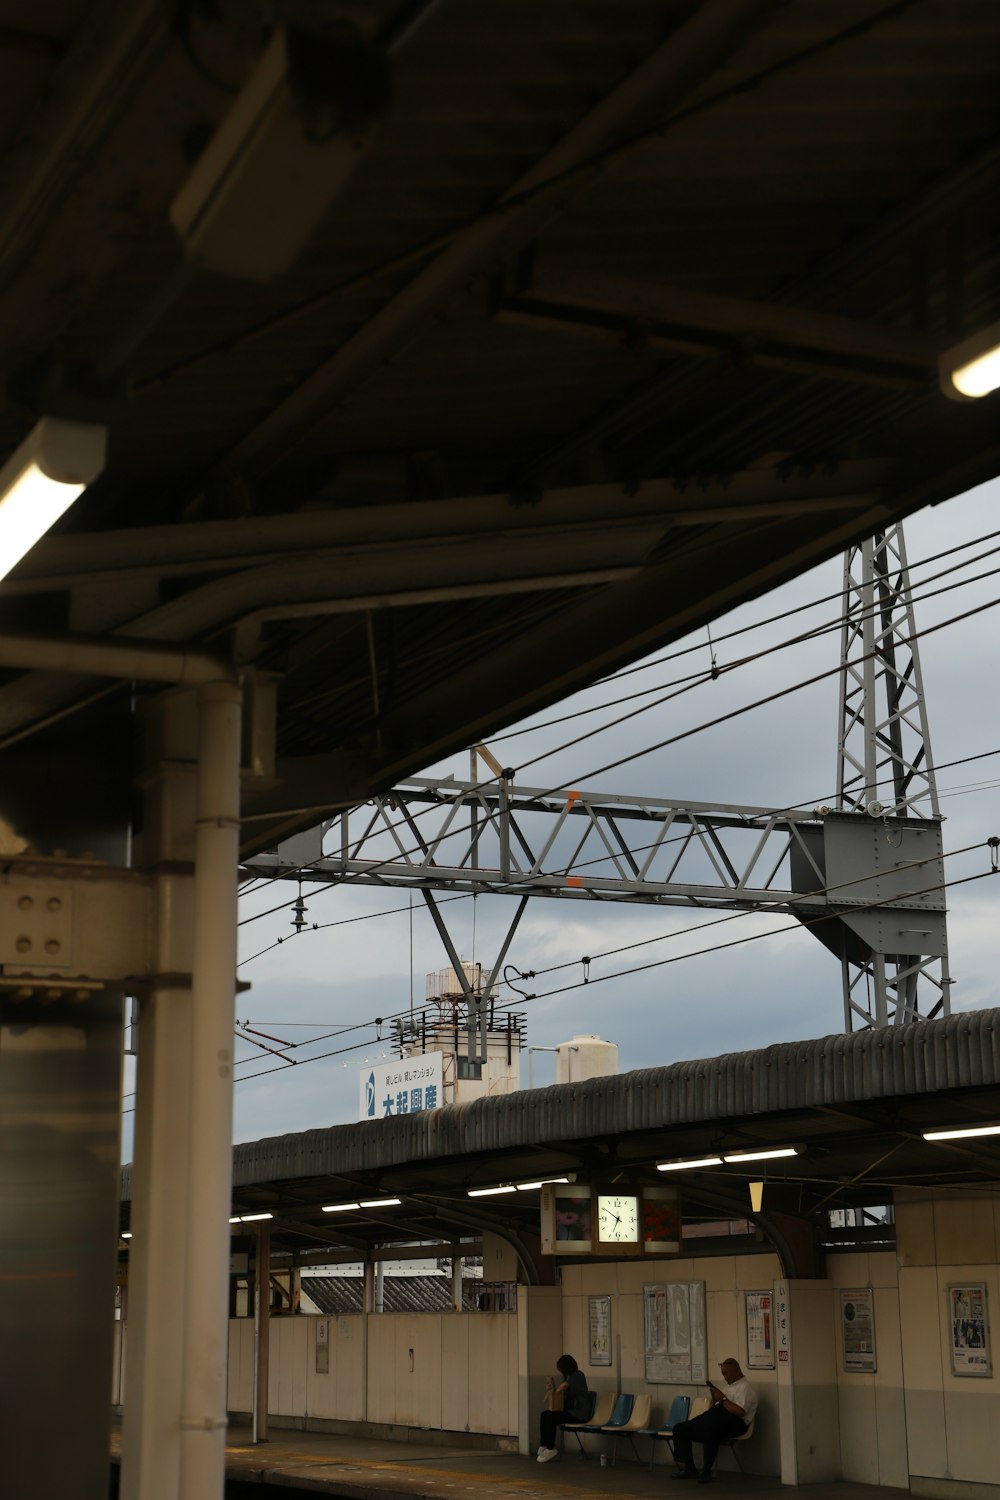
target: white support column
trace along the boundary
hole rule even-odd
[[[840,1479],[839,1408],[832,1282],[824,1280],[788,1279],[774,1283],[778,1358],[777,1385],[782,1485],[829,1482]]]
[[[255,1271],[254,1384],[252,1414],[252,1439],[255,1444],[268,1442],[269,1350],[269,1336],[271,1285],[270,1258],[270,1229],[266,1223],[258,1223],[257,1228],[256,1266]]]
[[[551,1375],[554,1361],[564,1348],[562,1321],[562,1287],[538,1286],[519,1286],[517,1310],[518,1350],[518,1450],[523,1455],[535,1453],[538,1443],[538,1416],[544,1401],[546,1376]]]
[[[137,1031],[137,1066],[128,1309],[128,1352],[125,1375],[121,1500],[180,1500],[179,1444],[183,1347],[180,1315],[187,1233],[187,1160],[189,1152],[189,1074],[191,1051],[191,992],[189,984],[155,990],[142,998]],[[156,968],[160,974],[187,976],[192,971],[193,883],[190,874],[175,873],[194,857],[195,773],[195,725],[193,692],[164,693],[151,705],[146,717],[148,774],[141,841],[136,851],[137,862],[151,868],[168,864],[173,870],[157,877]]]
[[[187,1166],[189,1211],[182,1316],[184,1334],[180,1458],[180,1492],[184,1500],[221,1500],[224,1486],[230,1236],[229,1220],[232,1184],[233,1037],[237,948],[236,908],[239,849],[239,778],[241,699],[237,685],[220,680],[199,687],[198,791],[196,830],[190,1129]]]

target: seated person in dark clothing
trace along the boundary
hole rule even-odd
[[[541,1463],[548,1462],[559,1457],[555,1442],[557,1429],[566,1424],[586,1421],[590,1412],[589,1394],[586,1379],[572,1356],[564,1353],[557,1362],[556,1367],[562,1379],[560,1383],[555,1383],[550,1377],[547,1381],[547,1391],[562,1395],[562,1410],[555,1411],[545,1410],[540,1415],[540,1444],[536,1460]]]
[[[681,1467],[673,1477],[677,1479],[698,1478],[701,1483],[710,1482],[719,1446],[722,1442],[745,1433],[757,1409],[757,1398],[736,1359],[730,1358],[721,1363],[722,1387],[708,1383],[713,1405],[699,1416],[676,1425],[673,1430],[674,1456]],[[700,1476],[694,1464],[692,1442],[701,1442],[703,1449],[702,1470]]]

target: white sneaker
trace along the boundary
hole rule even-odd
[[[555,1448],[549,1448],[541,1447],[537,1456],[537,1462],[542,1463],[546,1463],[555,1460],[559,1458],[559,1451]]]

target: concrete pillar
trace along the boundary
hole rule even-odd
[[[238,685],[217,680],[198,688],[198,782],[195,842],[194,917],[190,1078],[190,1130],[187,1162],[188,1214],[182,1309],[184,1336],[180,1485],[183,1500],[222,1500],[227,1422],[229,1223],[232,1189],[232,1115],[239,844],[241,697]]]
[[[789,1279],[775,1282],[774,1293],[778,1360],[777,1369],[782,1483],[792,1485],[840,1479],[839,1411],[833,1287],[830,1281]]]
[[[535,1453],[538,1445],[538,1420],[544,1401],[546,1376],[553,1373],[555,1362],[563,1352],[562,1305],[561,1287],[519,1286],[517,1315],[518,1325],[518,1449],[521,1454]]]
[[[189,1148],[193,902],[196,725],[194,693],[177,690],[158,696],[146,710],[146,774],[142,826],[135,848],[135,864],[158,872],[156,971],[178,979],[142,997],[136,1034],[137,1065],[129,1275],[128,1357],[125,1376],[121,1500],[179,1500],[179,1434],[184,1330],[180,1316],[187,1235],[186,1173]]]
[[[131,1250],[131,1325],[126,1379],[121,1494],[127,1500],[221,1500],[224,1483],[232,1137],[232,1066],[239,810],[239,689],[225,682],[161,694],[147,711],[145,806],[135,863],[158,871],[157,970],[164,980],[142,1003],[139,1027]]]
[[[254,1382],[252,1416],[252,1438],[254,1443],[268,1442],[269,1348],[269,1335],[271,1288],[270,1261],[270,1229],[266,1223],[257,1223],[257,1238],[254,1312],[255,1316],[254,1339]]]
[[[120,1191],[117,1144],[122,1031],[120,998],[99,991],[82,1004],[33,998],[12,1003],[0,997],[0,1302],[0,1356],[3,1372],[0,1406],[0,1494],[13,1500],[44,1496],[83,1500],[108,1493],[115,1269]],[[116,894],[110,885],[103,891],[105,921],[113,924]]]

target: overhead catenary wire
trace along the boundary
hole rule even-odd
[[[573,720],[660,690],[688,682],[706,682],[716,680],[722,670],[698,670],[669,683],[638,690],[633,694],[576,710],[492,736],[489,743],[496,745]],[[715,649],[723,643],[783,621],[836,600],[844,601],[843,588],[711,638],[714,665]],[[705,643],[697,641],[679,651],[651,658],[600,679],[592,686],[599,687],[703,651]],[[748,664],[776,651],[839,631],[843,623],[842,613],[833,621],[825,622],[760,652],[747,655],[728,667]],[[921,588],[996,554],[1000,547],[995,547],[922,580]],[[909,568],[911,575],[913,570],[1000,535],[998,531],[934,554]],[[928,593],[917,593],[910,589],[910,603],[923,603],[949,590],[935,590]],[[996,576],[997,570],[990,570],[971,579],[959,581],[950,588],[961,587]],[[880,617],[881,604],[874,604],[870,611],[858,611],[856,620]]]
[[[546,789],[542,795],[550,796],[597,775],[630,763],[777,701],[840,673],[843,669],[839,663],[833,667],[825,669],[734,709],[578,775],[566,778]],[[898,637],[898,645],[909,645],[1000,605],[1000,598],[988,600],[911,635]],[[515,770],[515,774],[591,737],[589,733],[574,738],[563,745],[522,762]],[[246,925],[294,905],[294,899],[243,919],[239,925]],[[881,649],[877,647],[870,652],[859,654],[851,659],[855,665],[880,657]],[[376,861],[365,873],[368,878],[381,867],[393,863],[397,855],[380,862]],[[411,815],[410,822],[441,810],[440,804]],[[359,877],[345,876],[333,889],[352,883]],[[421,845],[417,843],[399,854],[413,854],[421,852]],[[498,776],[492,776],[481,783],[484,788],[499,782]],[[614,722],[619,723],[635,717],[637,711],[633,711]],[[286,878],[293,871],[284,871],[270,882]],[[460,801],[460,792],[451,805]],[[308,864],[296,868],[306,870]],[[309,863],[319,864],[319,858]]]
[[[503,740],[572,720],[620,703],[629,702],[667,688],[677,688],[678,692],[673,692],[655,701],[647,703],[630,714],[616,718],[556,747],[531,761],[525,761],[517,770],[523,770],[529,765],[559,753],[588,738],[592,738],[615,727],[640,713],[651,711],[692,688],[717,679],[781,651],[817,638],[824,634],[840,630],[842,626],[842,615],[835,620],[818,626],[741,658],[720,668],[714,666],[708,673],[703,670],[670,683],[643,689],[634,694],[591,708],[586,708],[549,721],[547,726],[537,725],[532,728],[514,731],[512,735],[493,737],[491,743],[499,743]],[[924,602],[928,599],[995,576],[1000,572],[1000,567],[968,579],[959,580],[947,587],[914,597],[911,590],[911,602]],[[286,879],[297,871],[304,872],[321,861],[322,855],[270,879],[266,878],[243,889],[240,894],[248,894],[265,888],[277,880]],[[935,582],[1000,551],[1000,548],[992,548],[985,552],[930,577],[924,583]],[[924,560],[923,566],[961,549],[957,546]],[[254,921],[272,912],[283,909],[287,902],[243,920]],[[814,602],[821,603],[844,596],[842,590]],[[881,606],[876,603],[869,612],[872,617],[879,617]],[[802,609],[811,608],[813,603],[785,612],[789,614],[799,613]],[[482,783],[483,787],[489,786],[496,778],[491,776]],[[994,536],[1000,536],[1000,531],[976,540],[990,540]],[[862,611],[856,619],[868,618],[868,614]],[[700,644],[687,649],[704,649]],[[782,619],[782,615],[772,617],[772,621]],[[919,638],[922,632],[917,632],[915,638]],[[723,640],[729,637],[721,636],[717,640]],[[746,630],[757,628],[749,625]],[[744,633],[738,630],[734,635]],[[971,543],[960,546],[977,544]]]
[[[281,937],[240,961],[239,968],[307,933],[324,931],[363,922],[404,914],[409,909],[403,905],[323,923],[313,923],[301,932],[293,932]],[[942,771],[1000,755],[1000,746],[937,764],[934,770]],[[969,794],[978,790],[990,789],[1000,784],[996,779],[955,787],[938,787],[938,798]],[[792,808],[781,809],[787,811],[828,802],[834,794],[829,793],[802,800]],[[437,898],[438,906],[473,899],[473,892]],[[608,857],[605,852],[592,859],[575,864],[574,869],[579,870],[593,864],[603,863]],[[634,846],[630,851],[634,854],[647,852],[655,846],[651,843]],[[673,839],[662,841],[661,848],[683,841],[688,835],[682,834]],[[494,894],[515,896],[516,890],[494,892]],[[311,1023],[283,1023],[274,1024],[306,1025]],[[564,867],[552,873],[568,873]]]
[[[668,940],[756,915],[769,915],[768,908],[762,903],[749,908],[682,929],[673,929],[669,932],[646,939],[642,939],[590,956],[587,960],[577,958],[539,970],[520,971],[521,977],[536,977],[579,965],[585,962],[589,965],[596,960],[647,946],[655,942]],[[310,1039],[306,1044],[296,1043],[292,1046],[313,1045],[329,1036],[337,1035],[389,1019],[398,1019],[406,1013],[400,1011],[389,1017],[377,1018],[332,1029],[323,1036]],[[801,893],[803,901],[811,896],[836,894],[868,879],[868,874],[856,878],[810,892]],[[917,893],[904,893],[880,903],[871,903],[872,909],[886,907],[915,894],[926,895],[939,887],[930,887]],[[980,840],[953,851],[949,851],[939,858],[953,858],[984,846]],[[799,919],[790,927],[777,930],[796,930],[811,925],[815,921],[828,919],[831,914],[826,912],[819,917],[811,919]],[[909,869],[916,869],[936,861],[939,856],[935,855],[910,864]],[[316,1023],[317,1028],[321,1028],[324,1023]],[[505,977],[508,987],[514,988]],[[715,950],[700,950],[706,952]]]
[[[586,984],[604,983],[685,961],[689,959],[742,946],[810,926],[815,922],[828,920],[831,914],[826,912],[813,919],[797,921],[763,933],[754,933],[693,953],[674,955],[608,974],[524,996],[515,1001],[498,1003],[497,1010],[520,1009],[525,1004],[565,994],[581,988]],[[245,1082],[277,1072],[286,1071],[290,1066],[299,1067],[372,1046],[369,1041],[291,1062],[262,1069],[255,1073],[241,1075],[235,1082]],[[989,870],[977,874],[938,884],[921,891],[905,893],[910,897],[929,894],[970,884],[989,877],[997,871]],[[891,905],[891,902],[871,903],[870,909]],[[358,1025],[375,1025],[374,1020],[370,1021]],[[738,913],[745,917],[751,913]]]

